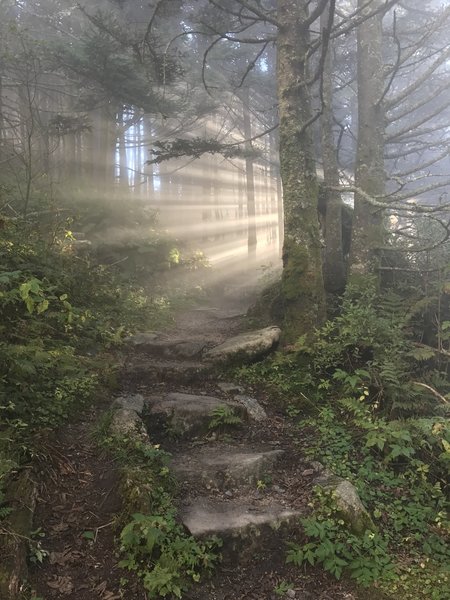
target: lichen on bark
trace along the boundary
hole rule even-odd
[[[278,0],[278,19],[279,23],[277,76],[278,84],[280,128],[280,159],[285,221],[285,236],[283,252],[283,270],[281,291],[284,310],[284,339],[293,340],[303,334],[311,332],[324,316],[325,299],[322,272],[321,242],[318,218],[318,200],[319,188],[316,173],[312,140],[308,124],[311,120],[311,106],[307,70],[307,59],[309,47],[308,16],[307,1]]]

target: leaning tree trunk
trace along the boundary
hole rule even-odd
[[[308,124],[311,119],[311,108],[306,65],[309,43],[306,0],[278,0],[278,19],[279,23],[277,72],[280,127],[280,163],[283,192],[285,223],[283,254],[282,297],[284,308],[284,333],[286,338],[292,340],[303,334],[308,334],[323,318],[325,305],[322,272],[321,244],[318,217],[318,186],[312,140]]]
[[[364,15],[376,11],[373,16],[367,19],[358,27],[357,36],[358,122],[358,134],[355,173],[355,186],[360,192],[355,193],[355,206],[353,219],[352,238],[350,257],[350,277],[353,282],[360,277],[376,273],[379,265],[379,250],[383,244],[383,224],[380,209],[370,204],[370,198],[382,196],[385,190],[384,156],[384,113],[382,97],[384,84],[382,52],[382,12],[383,0],[375,0],[367,6],[366,0],[358,0],[358,7]]]

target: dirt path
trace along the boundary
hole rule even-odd
[[[41,545],[48,555],[44,561],[31,569],[30,584],[38,598],[74,600],[143,600],[147,597],[135,580],[123,587],[121,578],[131,579],[129,575],[117,567],[115,520],[121,509],[117,467],[113,460],[100,452],[92,435],[92,427],[104,407],[97,407],[80,416],[80,421],[62,428],[48,453],[52,460],[42,464],[42,483],[36,517],[36,529],[43,534]],[[210,527],[234,539],[234,515],[243,520],[254,518],[272,526],[270,519],[292,511],[297,515],[307,513],[312,485],[311,472],[298,445],[296,433],[263,393],[256,398],[268,417],[261,421],[252,419],[223,437],[193,428],[188,434],[170,440],[161,428],[149,432],[152,438],[173,454],[180,481],[179,506],[182,517],[192,531],[199,524],[188,520],[200,506],[209,510]],[[223,403],[232,402],[250,391],[223,386],[223,382],[203,371],[202,351],[219,344],[245,327],[242,302],[225,306],[216,299],[215,305],[192,309],[179,315],[175,328],[155,337],[154,343],[148,343],[143,353],[136,346],[126,360],[122,393],[140,393],[145,397],[166,399],[181,394],[183,399],[212,397]],[[289,592],[283,597],[303,600],[354,600],[356,596],[348,585],[341,585],[318,570],[303,571],[284,565],[285,541],[292,535],[287,528],[284,541],[269,528],[269,536],[258,534],[249,545],[250,536],[242,536],[243,550],[234,543],[213,578],[197,586],[184,596],[191,600],[260,600],[282,597],[275,592],[289,582]],[[264,464],[263,468],[249,472],[242,478],[243,457],[252,464]],[[239,468],[233,468],[233,459]]]
[[[46,454],[52,460],[42,465],[41,478],[42,482],[35,519],[35,528],[42,534],[41,545],[47,555],[43,562],[30,569],[30,584],[38,597],[43,599],[90,600],[96,599],[107,600],[142,600],[146,597],[138,584],[132,584],[123,595],[120,581],[121,577],[129,578],[128,574],[117,568],[117,564],[114,522],[121,509],[121,501],[118,491],[119,480],[116,466],[113,460],[100,452],[95,443],[92,427],[98,417],[98,413],[94,408],[81,416],[80,421],[62,428]]]

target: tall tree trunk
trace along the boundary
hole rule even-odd
[[[369,14],[378,9],[374,15],[366,20],[358,27],[357,36],[358,120],[358,134],[355,173],[355,185],[362,193],[355,193],[355,206],[353,219],[352,240],[350,256],[350,277],[354,280],[360,276],[364,276],[376,272],[379,262],[379,249],[383,243],[383,234],[382,217],[379,209],[372,206],[365,198],[382,195],[385,189],[384,156],[384,112],[381,94],[384,86],[382,51],[382,12],[383,0],[374,0],[368,6],[366,0],[358,0],[358,7],[363,14]]]
[[[283,194],[282,185],[280,169],[278,164],[276,171],[276,185],[277,209],[278,231],[278,235],[279,255],[282,256],[284,243],[284,217]]]
[[[339,173],[333,129],[333,88],[332,73],[333,61],[332,48],[329,47],[324,63],[322,92],[323,102],[323,109],[321,117],[321,146],[324,175],[324,190],[325,208],[324,233],[325,244],[323,269],[325,289],[329,294],[338,294],[344,291],[346,278],[342,239],[342,199],[340,193],[332,189],[339,187]],[[323,32],[328,25],[329,13],[327,9],[321,16],[321,26]]]
[[[128,189],[128,165],[127,161],[126,138],[126,133],[125,120],[123,106],[121,106],[118,113],[118,122],[117,126],[118,132],[117,140],[119,160],[119,188]]]
[[[278,20],[280,24],[278,36],[278,61],[277,70],[280,128],[280,161],[284,200],[285,225],[283,255],[282,298],[284,305],[284,330],[286,339],[294,339],[303,334],[308,334],[323,319],[325,312],[325,297],[322,273],[322,256],[318,217],[318,187],[312,141],[308,125],[311,119],[311,108],[306,66],[309,44],[307,0],[278,0]]]
[[[3,76],[0,72],[0,148],[1,148],[6,137],[5,133],[5,124],[3,108]]]
[[[256,217],[255,191],[254,170],[254,163],[252,157],[248,156],[245,159],[246,186],[247,204],[248,234],[248,254],[249,258],[255,257],[257,244]],[[252,142],[250,140],[252,136],[251,117],[249,109],[249,101],[250,97],[249,88],[247,87],[243,89],[242,97],[243,107],[243,131],[245,140],[245,148],[247,152],[252,152]]]

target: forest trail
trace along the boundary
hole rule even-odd
[[[235,384],[203,358],[209,349],[217,346],[246,329],[245,311],[249,300],[242,301],[238,290],[233,291],[231,300],[220,292],[207,305],[186,310],[178,316],[174,327],[164,332],[140,334],[132,338],[124,364],[120,402],[127,413],[127,407],[142,412],[135,400],[143,399],[143,418],[152,444],[157,443],[172,455],[171,467],[178,481],[176,500],[183,525],[196,537],[217,535],[224,540],[223,559],[211,577],[193,588],[182,597],[192,600],[269,600],[282,597],[304,600],[353,600],[358,598],[349,585],[337,582],[319,570],[305,571],[285,564],[286,543],[298,530],[298,517],[307,514],[315,473],[305,458],[293,427],[264,392],[256,394]],[[93,426],[107,406],[100,406],[83,413],[77,422],[61,429],[49,454],[54,457],[51,463],[42,466],[43,481],[34,528],[43,534],[42,547],[49,555],[30,571],[30,583],[38,599],[93,600],[143,600],[147,597],[139,583],[118,566],[115,520],[121,509],[119,471],[115,461],[99,450],[93,435]],[[237,418],[235,426],[221,427],[225,407]],[[218,416],[219,426],[211,429],[212,414]],[[288,583],[284,595],[278,592]],[[129,583],[123,588],[123,578]]]

